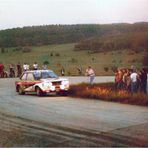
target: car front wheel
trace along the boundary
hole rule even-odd
[[[42,90],[38,87],[37,86],[36,91],[37,96],[42,96],[43,94]]]

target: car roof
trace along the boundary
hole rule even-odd
[[[29,70],[24,72],[25,73],[37,73],[40,72],[38,73],[45,72],[54,72],[51,70]]]

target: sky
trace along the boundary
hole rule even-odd
[[[0,30],[19,27],[30,26],[46,25],[55,24],[100,24],[123,23],[146,22],[148,22],[148,0],[0,0]]]

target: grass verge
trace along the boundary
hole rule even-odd
[[[88,85],[90,84],[83,83],[82,84],[74,85],[71,86],[70,90],[70,94],[72,97],[76,97],[87,98],[96,99],[106,101],[118,102],[122,103],[135,105],[148,106],[148,95],[141,93],[132,94],[124,90],[122,90],[118,91],[114,90],[114,83],[109,83],[95,84],[92,86]]]

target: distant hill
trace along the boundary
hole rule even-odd
[[[102,25],[98,24],[93,24],[71,25],[56,25],[36,26],[10,29],[2,30],[0,32],[0,47],[3,48],[8,47],[29,46],[37,46],[54,44],[73,43],[79,42],[79,44],[75,46],[77,50],[85,50],[85,47],[90,49],[91,50],[102,50],[114,48],[127,48],[128,44],[132,43],[132,47],[130,44],[128,48],[132,48],[134,43],[135,43],[134,47],[140,47],[144,48],[148,46],[148,22],[140,22],[142,23],[126,24],[128,23],[114,24],[106,24]],[[90,45],[85,46],[85,44],[88,40],[93,47],[90,47]],[[135,41],[130,41],[133,39],[133,38],[138,40]],[[118,45],[115,46],[115,41]]]

